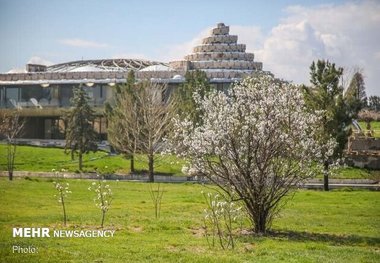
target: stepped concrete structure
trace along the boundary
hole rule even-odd
[[[167,63],[137,59],[119,59],[83,60],[57,64],[51,66],[31,64],[27,64],[24,72],[11,72],[0,74],[0,113],[19,109],[21,114],[26,120],[26,128],[23,137],[38,139],[64,139],[65,125],[62,117],[65,111],[70,105],[70,99],[73,95],[73,88],[79,85],[84,85],[91,99],[91,103],[98,114],[98,118],[93,124],[101,139],[106,139],[106,120],[103,116],[104,103],[112,98],[113,94],[112,86],[121,83],[125,83],[129,71],[133,70],[137,79],[167,84],[169,89],[172,90],[185,81],[185,74],[189,71],[200,70],[205,71],[211,85],[218,89],[227,89],[231,83],[258,72],[262,72],[263,66],[261,62],[254,62],[254,53],[246,53],[246,45],[238,43],[238,36],[229,34],[229,27],[220,22],[216,27],[212,29],[209,36],[203,39],[201,44],[193,48],[193,53],[187,55],[181,60]]]
[[[210,77],[219,77],[231,79],[232,78],[239,78],[243,76],[243,74],[249,74],[253,71],[262,70],[262,62],[254,62],[254,54],[245,52],[246,48],[245,44],[237,44],[238,36],[234,35],[229,35],[229,27],[224,25],[223,23],[219,23],[216,28],[212,29],[211,36],[204,38],[201,45],[194,47],[192,54],[187,55],[183,61],[178,61],[170,62],[169,65],[173,68],[179,70],[202,70],[207,72]]]

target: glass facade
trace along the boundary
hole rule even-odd
[[[0,108],[5,108],[9,109],[20,108],[25,109],[26,118],[25,131],[22,137],[33,139],[65,139],[66,125],[63,119],[63,111],[50,111],[56,108],[63,108],[72,106],[70,100],[73,96],[73,90],[76,85],[70,84],[50,84],[47,88],[40,85],[12,85],[0,87]],[[83,85],[84,89],[90,98],[89,104],[95,107],[103,107],[105,102],[112,98],[112,88],[106,84],[95,84],[90,87]],[[105,117],[98,116],[93,123],[95,131],[99,134],[99,140],[106,140],[107,122]]]
[[[0,108],[37,107],[39,105],[43,107],[68,107],[71,105],[70,100],[73,96],[73,90],[75,86],[70,84],[53,85],[55,84],[44,87],[38,85],[6,86],[0,87]],[[106,84],[96,84],[91,87],[83,86],[90,98],[90,104],[94,106],[103,106],[106,100],[112,97],[112,89]]]

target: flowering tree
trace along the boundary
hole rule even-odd
[[[103,228],[104,224],[105,216],[111,205],[112,199],[112,191],[109,185],[107,183],[106,185],[106,180],[102,180],[98,174],[99,179],[97,182],[93,182],[89,188],[87,190],[95,192],[96,196],[94,199],[95,205],[100,209],[102,213],[101,224],[101,228]]]
[[[54,172],[57,178],[57,180],[52,182],[54,183],[53,184],[58,193],[59,194],[54,195],[55,198],[56,196],[58,203],[60,203],[62,205],[63,213],[63,221],[64,225],[66,225],[67,219],[66,208],[65,204],[65,200],[68,195],[68,194],[72,193],[69,189],[69,183],[64,183],[59,181],[59,172],[54,169],[51,171]],[[61,172],[65,172],[64,168],[63,170],[62,168]]]
[[[234,226],[243,216],[241,209],[242,207],[236,203],[231,201],[231,196],[218,193],[213,194],[211,193],[207,193],[202,192],[204,196],[207,205],[207,209],[204,209],[204,214],[205,235],[210,246],[215,246],[215,240],[218,239],[220,247],[223,249],[234,248],[235,244],[233,236],[233,230]]]
[[[244,204],[256,233],[265,233],[273,218],[279,210],[282,198],[290,193],[296,186],[315,174],[315,170],[322,167],[314,161],[319,158],[323,147],[329,149],[334,145],[333,141],[323,145],[318,143],[318,125],[319,117],[304,110],[304,102],[301,90],[296,86],[276,80],[269,76],[256,76],[247,78],[231,87],[227,93],[213,91],[202,100],[194,93],[199,109],[203,111],[203,123],[196,128],[189,120],[174,120],[174,136],[171,141],[173,151],[180,156],[188,158],[193,168],[216,184],[227,193],[235,192]]]

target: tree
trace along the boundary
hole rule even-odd
[[[344,101],[343,94],[343,87],[338,84],[343,73],[343,68],[335,68],[335,64],[328,61],[318,60],[317,65],[314,61],[310,67],[310,71],[312,87],[304,87],[304,94],[307,107],[310,112],[315,112],[317,111],[322,113],[321,126],[321,131],[319,135],[320,144],[326,144],[332,137],[337,143],[332,154],[327,150],[323,152],[320,160],[324,161],[324,190],[328,191],[329,189],[328,183],[330,166],[339,158],[342,157],[344,147],[347,142],[348,137],[350,133],[350,125],[352,121],[352,116],[348,104]]]
[[[110,185],[106,184],[106,182],[99,174],[97,175],[98,179],[97,182],[92,182],[92,183],[88,189],[89,191],[93,191],[95,193],[96,197],[94,198],[95,206],[99,208],[101,211],[101,228],[103,228],[106,214],[111,206],[111,205],[113,198],[113,194]]]
[[[130,158],[130,169],[132,173],[135,171],[134,166],[134,156],[137,150],[137,141],[139,134],[138,116],[137,103],[133,91],[136,80],[133,71],[129,71],[126,85],[116,85],[114,91],[113,101],[106,104],[105,112],[108,123],[108,140],[113,147],[118,151]]]
[[[203,123],[195,128],[189,119],[175,119],[173,139],[171,141],[171,147],[176,154],[189,160],[190,166],[216,184],[226,193],[230,196],[235,196],[234,200],[241,200],[244,204],[256,233],[266,233],[274,217],[280,209],[283,198],[292,192],[298,184],[302,183],[306,179],[314,175],[312,169],[322,169],[321,165],[314,163],[315,158],[322,152],[321,148],[331,146],[331,142],[321,146],[316,139],[319,118],[315,114],[306,112],[302,93],[300,89],[290,84],[277,81],[270,76],[258,76],[247,78],[240,83],[234,84],[227,92],[213,91],[202,100],[196,99],[197,106],[203,111]],[[195,94],[194,98],[200,98]]]
[[[79,86],[73,90],[74,95],[71,100],[73,106],[67,114],[66,118],[68,126],[66,132],[66,139],[65,152],[70,151],[72,156],[77,153],[79,161],[79,169],[81,172],[83,165],[83,154],[87,154],[91,151],[97,151],[97,135],[93,128],[92,124],[95,118],[95,113],[88,103],[90,99],[83,87]]]
[[[175,104],[172,97],[166,97],[166,86],[161,84],[144,81],[121,87],[118,94],[117,103],[112,108],[112,113],[109,118],[110,130],[109,138],[111,142],[126,153],[133,155],[136,153],[146,154],[148,159],[148,167],[149,181],[154,182],[154,168],[155,154],[161,151],[164,148],[163,139],[171,129],[171,121],[174,116]]]
[[[176,99],[178,102],[177,113],[182,117],[189,117],[194,124],[201,122],[201,117],[202,113],[196,109],[196,103],[193,97],[193,93],[196,92],[202,99],[212,88],[205,72],[200,70],[186,72],[185,78],[185,82],[178,87],[174,92]]]
[[[344,95],[344,98],[350,109],[351,114],[355,119],[359,111],[363,108],[367,106],[367,99],[365,89],[365,85],[363,75],[360,71],[356,71],[353,76],[347,89]]]
[[[378,96],[370,96],[368,100],[368,108],[371,110],[375,111],[380,112],[380,97]]]
[[[4,113],[0,116],[0,133],[5,139],[7,143],[7,166],[8,176],[9,180],[13,180],[13,175],[16,152],[17,147],[16,138],[20,136],[24,128],[25,121],[20,118],[20,113],[17,109],[8,114]]]

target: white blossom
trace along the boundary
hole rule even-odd
[[[198,93],[194,93],[194,98],[202,112],[202,125],[195,125],[188,120],[174,119],[174,137],[170,142],[172,152],[189,160],[190,164],[187,168],[188,174],[191,167],[198,173],[204,175],[223,188],[233,188],[239,192],[242,198],[252,199],[252,204],[262,204],[277,194],[284,195],[294,186],[315,175],[317,171],[321,170],[323,161],[320,157],[332,155],[336,142],[330,138],[327,144],[321,144],[319,139],[321,126],[320,122],[323,112],[309,113],[305,110],[305,104],[302,92],[300,87],[273,79],[273,77],[266,76],[249,77],[240,82],[235,84],[226,92],[214,91],[202,98]],[[260,192],[262,196],[255,201],[255,192]],[[219,203],[219,207],[225,208],[225,204]],[[267,189],[263,194],[260,189]]]

